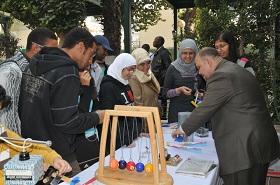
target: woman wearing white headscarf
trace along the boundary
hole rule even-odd
[[[186,39],[181,42],[179,50],[179,57],[175,61],[171,63],[166,73],[164,84],[164,93],[167,98],[170,99],[169,111],[168,116],[168,122],[170,123],[178,121],[178,112],[191,112],[194,108],[190,103],[193,99],[193,94],[197,88],[198,79],[198,75],[194,61],[195,57],[198,52],[198,47],[193,39]]]
[[[114,109],[114,105],[132,105],[134,102],[134,97],[131,89],[128,83],[128,81],[131,77],[136,68],[136,61],[133,56],[127,53],[122,53],[116,57],[113,63],[108,67],[107,75],[103,77],[100,87],[99,97],[100,103],[100,109]],[[128,123],[130,120],[119,119],[119,125],[121,133],[125,135],[123,141],[119,135],[119,133],[117,134],[116,143],[116,149],[120,148],[123,145],[127,145],[131,144],[132,140],[132,134],[134,138],[138,136],[134,133],[139,132],[132,129],[132,124]],[[110,147],[110,142],[107,142],[106,151],[108,155]],[[107,141],[110,138],[110,134],[108,134]],[[101,132],[101,130],[98,131]]]
[[[157,107],[158,105],[158,96],[160,91],[160,87],[159,83],[155,77],[151,70],[151,60],[147,51],[142,48],[137,48],[132,52],[132,56],[136,59],[137,66],[136,64],[136,70],[133,75],[129,81],[129,83],[132,89],[134,95],[135,101],[135,105],[148,106]]]
[[[126,105],[131,104],[135,101],[134,100],[133,94],[129,85],[128,86],[128,81],[129,79],[132,75],[136,68],[136,61],[133,56],[127,53],[121,53],[123,54],[118,55],[114,61],[109,67],[107,72],[107,76],[104,77],[101,83],[99,96],[101,109],[113,109],[115,104],[116,105]]]

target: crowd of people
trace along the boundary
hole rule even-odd
[[[99,139],[102,133],[102,123],[105,109],[114,109],[114,105],[141,106],[159,107],[162,119],[167,119],[169,123],[178,122],[178,113],[183,112],[192,112],[191,116],[172,135],[189,135],[205,123],[211,121],[213,130],[213,134],[219,159],[220,173],[225,185],[238,184],[256,185],[264,183],[269,162],[279,157],[279,142],[268,112],[263,95],[250,62],[247,58],[240,56],[237,39],[231,32],[224,32],[218,35],[212,47],[207,47],[199,50],[195,40],[187,38],[180,43],[178,58],[172,62],[171,54],[164,46],[165,41],[163,37],[159,36],[155,38],[153,44],[155,51],[150,53],[150,47],[147,43],[129,53],[123,53],[117,56],[111,65],[105,64],[105,59],[109,52],[113,51],[107,38],[102,35],[93,36],[90,32],[83,28],[75,28],[66,34],[61,47],[58,46],[58,39],[52,31],[46,28],[36,28],[29,34],[27,41],[26,52],[18,51],[15,56],[6,60],[0,64],[0,122],[4,124],[9,132],[25,138],[30,138],[38,140],[52,140],[52,149],[46,147],[37,151],[44,156],[46,162],[58,169],[62,173],[70,172],[68,176],[73,176],[90,165],[98,161],[99,151]],[[117,133],[116,150],[124,145],[129,146],[140,133],[147,131],[146,126],[135,124],[134,119],[120,118],[118,126],[120,132],[125,134],[123,141]],[[198,95],[204,99],[196,109],[190,102]],[[109,152],[109,142],[105,151]]]

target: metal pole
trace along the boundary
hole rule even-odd
[[[175,36],[177,36],[177,8],[174,7],[174,11],[173,9],[174,13],[174,26],[173,30],[174,44],[174,61],[177,57],[177,39],[176,41]]]
[[[126,53],[130,53],[131,51],[131,0],[124,0],[124,25],[123,23],[124,27],[124,50]]]

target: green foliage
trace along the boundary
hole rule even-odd
[[[12,16],[21,21],[31,29],[38,27],[46,27],[56,32],[60,36],[62,35],[74,27],[79,26],[83,26],[86,15],[86,8],[85,6],[86,0],[31,0],[3,0],[0,4],[2,10],[11,14]],[[146,30],[150,26],[155,25],[158,21],[163,20],[161,17],[160,10],[167,9],[167,4],[165,0],[134,0],[132,3],[132,17],[133,29],[137,31]],[[104,32],[112,44],[115,53],[119,53],[120,49],[120,39],[121,34],[120,30],[121,24],[121,9],[123,1],[119,0],[103,0],[103,15],[106,20],[103,20],[104,26]]]
[[[179,22],[181,20],[185,22],[185,27],[183,28],[179,28],[179,34],[178,32],[174,39],[178,42],[179,42],[185,38],[190,38],[195,39],[195,34],[193,33],[191,28],[194,23],[196,14],[196,8],[190,8],[186,9],[180,9],[178,13]],[[179,25],[178,23],[178,27],[180,27]]]
[[[207,7],[203,8],[198,8],[197,11],[195,23],[195,33],[199,46],[213,46],[214,40],[218,33],[219,34],[221,31],[226,30],[233,30],[234,26],[234,24],[232,21],[236,15],[235,16],[235,12],[227,10],[229,9],[229,8],[226,2],[219,2],[222,4],[220,4],[218,9],[212,9]],[[215,7],[217,8],[217,4]]]
[[[21,1],[15,0],[5,0],[2,3],[1,10],[6,11],[4,12],[9,12],[12,16],[21,21],[30,28],[41,27],[47,27],[52,30],[59,34],[64,33],[77,26],[82,25],[85,18],[86,18],[85,9],[85,0],[75,1],[77,0],[19,0]]]
[[[15,52],[18,48],[17,46],[18,42],[18,39],[17,39],[9,34],[8,35],[2,34],[0,34],[0,58],[9,58],[13,56]]]
[[[123,14],[123,6],[124,1],[120,0],[103,0],[103,17],[97,17],[101,22],[104,26],[104,33],[110,42],[110,44],[114,50],[112,53],[116,55],[120,53],[121,43],[120,38],[121,40],[121,19],[127,18]],[[167,9],[168,5],[165,0],[133,0],[132,3],[132,29],[136,31],[147,30],[149,26],[155,25],[160,21],[165,21],[161,17],[160,10]]]
[[[218,33],[226,31],[232,31],[238,37],[240,41],[244,41],[245,54],[253,63],[257,78],[261,85],[264,92],[265,92],[267,99],[267,104],[273,116],[274,120],[280,121],[279,110],[274,107],[280,107],[280,87],[275,84],[280,83],[279,76],[280,73],[279,60],[278,63],[273,60],[271,54],[275,38],[274,24],[276,16],[280,14],[280,8],[277,0],[245,0],[247,1],[239,0],[231,1],[233,0],[196,0],[196,4],[198,7],[196,12],[195,25],[195,35],[200,47],[207,46],[213,46],[215,37]]]
[[[133,22],[132,26],[135,31],[146,30],[147,30],[149,26],[151,26],[155,25],[160,21],[164,21],[164,20],[161,16],[160,10],[166,10],[168,7],[168,5],[166,1],[164,0],[133,0],[132,5],[132,18],[133,16],[132,22]]]
[[[14,55],[14,52],[18,49],[17,45],[18,43],[18,39],[17,39],[10,34],[10,28],[13,22],[11,17],[7,16],[2,13],[0,13],[0,21],[1,27],[3,31],[3,34],[0,34],[0,58],[8,58]]]
[[[272,77],[273,75],[272,82],[272,94],[270,104],[271,112],[273,113],[272,117],[274,121],[280,123],[280,90],[279,86],[280,82],[280,61],[274,60],[271,61],[272,67]]]

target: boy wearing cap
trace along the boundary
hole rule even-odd
[[[110,46],[108,39],[104,36],[100,35],[96,35],[95,38],[97,46],[96,54],[93,59],[93,63],[91,66],[91,74],[95,81],[96,88],[97,92],[97,94],[99,93],[100,85],[103,77],[107,74],[107,70],[109,66],[105,63],[105,57],[108,56],[108,51],[113,51]]]

